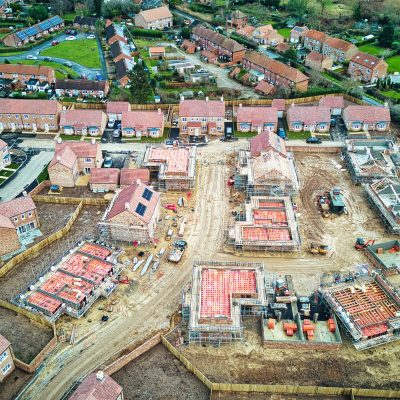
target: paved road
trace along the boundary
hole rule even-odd
[[[104,79],[108,76],[105,62],[104,57],[99,39],[96,39],[99,47],[100,56],[102,67],[100,68],[89,68],[75,62],[71,61],[67,59],[52,57],[52,61],[62,64],[69,62],[73,65],[69,68],[71,68],[80,75],[84,75],[88,77],[88,79],[95,79],[96,74],[100,73]],[[13,56],[0,57],[0,63],[7,59],[11,61],[25,60],[26,56],[30,54],[36,56],[38,60],[42,60],[46,57],[39,54],[46,49],[52,47],[50,43],[54,40],[57,40],[61,42],[65,40],[68,35],[62,34],[39,45],[32,49]],[[86,33],[78,33],[76,36],[77,39],[85,39],[88,34]]]

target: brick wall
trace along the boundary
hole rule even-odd
[[[70,169],[59,163],[56,163],[48,169],[49,175],[50,180],[52,185],[58,185],[62,187],[74,187],[77,175],[78,175],[77,171],[75,166],[75,174],[73,169]]]

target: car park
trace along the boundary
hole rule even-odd
[[[314,137],[310,137],[306,139],[306,143],[311,144],[321,144],[322,142],[322,140],[318,138]]]

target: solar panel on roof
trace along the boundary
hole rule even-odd
[[[146,206],[139,202],[136,208],[135,212],[140,215],[143,216],[144,216],[145,213],[147,208]]]
[[[151,200],[153,193],[148,189],[146,187],[143,193],[142,197],[148,201],[150,201],[150,198]]]
[[[38,33],[38,29],[37,31],[36,27],[30,27],[28,28],[24,31],[28,37],[35,35]]]

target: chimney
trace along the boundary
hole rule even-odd
[[[163,114],[162,113],[162,112],[161,108],[157,108],[159,109],[157,110],[159,115]]]
[[[185,100],[183,95],[181,95],[180,98],[181,102],[185,102],[183,101]]]
[[[140,185],[141,183],[141,179],[137,179],[136,182],[137,185]]]
[[[241,104],[240,102],[239,107],[242,107],[242,103]]]
[[[60,144],[62,143],[62,141],[61,137],[58,137],[57,139],[57,143]]]
[[[209,101],[209,97],[207,96],[206,95],[205,101],[208,102]]]
[[[104,372],[99,370],[96,374],[96,379],[100,381],[103,381],[104,377]]]
[[[125,204],[125,210],[130,210],[130,205],[127,201]]]
[[[222,95],[220,100],[222,101],[220,102],[224,102],[224,97]]]
[[[23,193],[22,193],[24,197],[27,197],[27,193],[24,189]]]
[[[91,142],[94,146],[96,143],[96,142],[95,138],[93,138],[92,137]]]
[[[58,155],[56,158],[56,159],[58,162],[61,161],[61,156]]]

